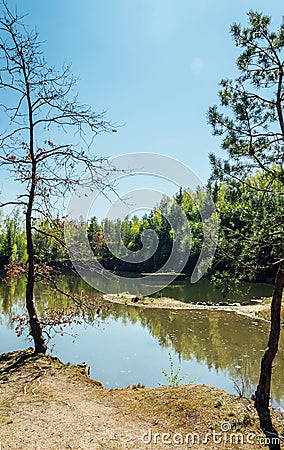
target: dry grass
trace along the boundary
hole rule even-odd
[[[45,450],[70,448],[75,449],[100,449],[111,450],[140,449],[189,448],[212,449],[264,448],[256,437],[261,435],[255,410],[251,399],[239,398],[216,388],[198,385],[189,385],[151,389],[135,386],[124,389],[103,389],[99,383],[89,379],[83,369],[77,366],[64,365],[58,359],[47,356],[33,359],[31,352],[15,352],[0,361],[0,432],[2,449],[34,449]],[[282,431],[283,417],[278,411],[273,411],[273,420],[280,433]],[[8,373],[4,370],[23,355],[27,357],[20,366],[15,365]],[[243,444],[228,441],[236,433],[240,433],[244,440]],[[191,438],[198,439],[192,433],[198,433],[200,441],[198,445],[191,443]],[[217,444],[213,442],[214,432],[223,440]],[[254,442],[245,442],[249,433],[253,433]],[[144,433],[144,441],[148,440],[151,432],[152,442],[146,445],[141,439]],[[174,439],[180,442],[185,441],[180,445],[175,445]],[[162,439],[171,440],[171,444],[165,443]],[[230,430],[224,431],[224,424]]]

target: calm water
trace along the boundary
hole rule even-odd
[[[181,374],[189,374],[185,382],[196,378],[196,382],[219,387],[234,393],[233,381],[242,377],[245,382],[245,395],[250,395],[255,389],[258,379],[260,360],[267,342],[269,327],[266,323],[223,311],[175,311],[152,309],[143,309],[118,305],[111,305],[109,310],[104,311],[102,319],[94,325],[86,323],[66,328],[64,336],[56,335],[49,344],[54,354],[65,362],[78,363],[85,361],[90,365],[92,377],[102,381],[105,387],[123,387],[140,382],[147,386],[155,386],[168,383],[160,370],[164,368],[169,371],[168,352],[173,356],[176,370],[181,365]],[[24,311],[24,297],[25,281],[21,280],[8,287],[0,283],[0,331],[2,338],[0,345],[0,353],[19,348],[26,348],[30,343],[26,336],[16,337],[12,318]],[[165,289],[164,294],[186,301],[217,301],[224,300],[219,292],[213,289],[206,280],[196,285],[191,285],[187,282],[180,282]],[[284,338],[282,329],[280,348],[273,374],[273,405],[284,407],[283,387],[284,349]],[[46,287],[39,287],[36,293],[38,310],[41,315],[45,308],[67,305],[66,299],[50,293]],[[246,300],[253,296],[257,297],[271,294],[272,287],[268,285],[243,285],[241,294],[231,300]],[[87,286],[78,278],[67,276],[61,279],[62,288],[79,293],[83,288],[87,289],[89,295],[94,297],[98,294]]]

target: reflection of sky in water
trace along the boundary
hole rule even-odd
[[[78,363],[85,361],[91,366],[91,375],[96,379],[102,381],[105,387],[121,387],[138,383],[142,383],[147,386],[155,386],[168,383],[161,370],[170,371],[168,355],[169,350],[174,358],[175,370],[181,365],[181,376],[187,372],[188,377],[184,382],[196,379],[197,383],[211,385],[235,393],[232,379],[243,375],[246,386],[246,395],[251,395],[258,380],[260,360],[266,345],[269,328],[266,323],[234,314],[214,311],[178,311],[143,309],[114,305],[105,315],[104,321],[98,326],[83,325],[65,329],[71,333],[79,333],[74,343],[71,335],[57,336],[50,342],[55,345],[53,353],[65,362]],[[13,330],[8,328],[10,313],[21,309],[18,303],[14,303],[12,310],[8,308],[5,316],[0,316],[1,322],[0,330],[1,336],[0,353],[26,347],[31,344],[22,337],[18,339]],[[284,340],[282,331],[280,348],[276,366],[273,372],[273,404],[284,406],[282,395],[282,384],[284,360],[283,356]]]

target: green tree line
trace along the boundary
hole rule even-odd
[[[283,200],[281,179],[277,178],[271,182],[265,172],[259,171],[247,178],[245,183],[232,179],[224,181],[215,180],[213,175],[206,188],[214,199],[220,227],[217,251],[210,272],[215,281],[223,282],[226,277],[230,278],[233,273],[236,278],[253,281],[274,279],[273,261],[278,258],[282,250],[282,228]],[[203,236],[203,224],[199,213],[207,196],[205,190],[198,189],[193,194],[186,189],[181,189],[171,198],[165,196],[156,208],[142,217],[135,216],[114,220],[105,219],[99,222],[95,216],[85,225],[89,241],[94,254],[106,268],[119,271],[145,272],[158,270],[167,260],[171,252],[173,240],[173,231],[167,218],[175,217],[177,208],[181,208],[187,218],[190,228],[190,234],[181,232],[179,246],[190,248],[190,255],[184,270],[186,274],[190,275],[196,263],[201,249]],[[64,246],[64,223],[58,219],[34,222],[34,241],[36,261],[59,266],[68,263],[68,255]],[[19,212],[17,212],[12,215],[0,217],[0,259],[2,268],[8,264],[26,264],[27,258],[25,234]],[[148,241],[149,257],[146,261],[136,264],[122,261],[126,251],[136,252],[142,248],[142,235],[145,230],[153,230],[158,238],[158,247],[152,256],[151,253],[152,242]]]

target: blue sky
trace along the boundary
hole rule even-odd
[[[284,11],[282,1],[242,0],[229,2],[222,0],[213,1],[205,0],[75,0],[50,0],[46,1],[32,0],[21,1],[7,0],[11,8],[17,3],[19,12],[29,13],[25,21],[31,26],[36,26],[44,43],[43,47],[47,60],[52,64],[72,63],[73,73],[79,77],[78,88],[81,101],[88,103],[97,111],[107,110],[107,117],[114,122],[125,123],[118,133],[99,136],[96,140],[96,151],[98,155],[113,156],[130,152],[154,152],[173,156],[190,167],[205,182],[210,173],[208,152],[218,152],[219,141],[211,135],[211,130],[206,121],[208,106],[217,103],[218,82],[223,78],[232,77],[236,74],[234,64],[237,54],[229,33],[230,24],[234,22],[246,23],[246,12],[250,9],[261,11],[272,16],[275,27],[279,24]]]

